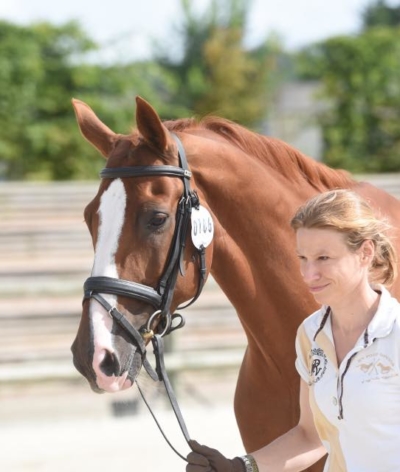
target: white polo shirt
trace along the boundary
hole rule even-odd
[[[317,430],[321,439],[329,454],[325,467],[323,472],[400,472],[400,304],[384,287],[380,286],[375,289],[381,292],[378,310],[364,333],[338,367],[332,333],[330,311],[329,307],[323,307],[304,320],[297,332],[296,345],[297,356],[296,367],[301,377],[310,386],[309,391],[310,404]]]

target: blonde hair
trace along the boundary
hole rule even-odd
[[[322,228],[335,230],[345,235],[345,241],[350,250],[357,251],[365,240],[371,240],[375,247],[375,255],[370,268],[370,281],[390,285],[394,282],[397,275],[397,257],[395,248],[386,233],[391,227],[387,221],[376,217],[370,205],[356,193],[349,190],[342,189],[327,191],[312,198],[299,208],[290,223],[292,228],[296,231],[300,228]]]

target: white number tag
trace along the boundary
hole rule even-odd
[[[198,209],[194,208],[192,209],[191,218],[191,233],[192,241],[195,247],[199,249],[202,247],[200,246],[206,247],[210,244],[213,239],[214,233],[214,226],[212,218],[210,212],[204,207],[200,205]]]

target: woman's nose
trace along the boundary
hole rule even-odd
[[[305,262],[304,264],[303,262],[301,269],[301,273],[303,278],[306,283],[314,281],[319,279],[320,277],[320,273],[318,269],[314,263],[310,262]]]

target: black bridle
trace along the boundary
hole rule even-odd
[[[179,167],[167,165],[141,166],[110,168],[104,168],[100,174],[101,178],[106,179],[152,176],[165,176],[183,179],[184,190],[178,204],[175,230],[166,266],[156,288],[131,281],[102,276],[89,277],[84,284],[84,300],[94,299],[103,306],[109,314],[130,336],[133,343],[140,352],[143,365],[153,380],[158,380],[163,382],[175,414],[187,442],[190,438],[165,369],[163,337],[175,330],[184,326],[184,319],[179,313],[171,314],[170,310],[179,272],[184,276],[183,261],[184,252],[192,208],[199,208],[199,199],[197,193],[190,188],[190,181],[192,174],[189,169],[185,152],[182,144],[177,135],[170,133],[178,146]],[[110,305],[101,294],[111,294],[136,299],[152,305],[155,311],[141,328],[136,329],[115,306]],[[199,264],[199,279],[197,291],[191,301],[177,309],[186,308],[197,300],[205,284],[206,276],[205,248],[201,246],[198,250]],[[156,362],[155,371],[146,358],[146,348],[145,344],[148,339],[152,341]],[[167,439],[137,384],[140,392],[164,437],[172,448],[182,459],[186,460],[182,455],[178,453]],[[157,332],[153,332],[153,326],[157,320]],[[174,319],[179,319],[179,323],[174,326]]]

